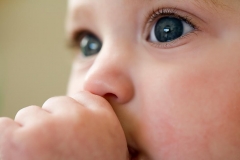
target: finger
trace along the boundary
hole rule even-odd
[[[7,118],[3,117],[5,118],[0,118],[0,160],[11,159],[5,156],[10,154],[10,152],[9,147],[11,146],[12,147],[12,139],[14,134],[17,129],[21,128],[21,126],[13,120],[9,118]],[[14,148],[10,148],[12,149]]]
[[[72,98],[70,97],[64,96],[61,96],[57,97],[53,97],[49,99],[43,104],[42,108],[53,114],[64,114],[66,115],[70,113],[76,112],[82,108],[83,108],[82,105]]]
[[[44,110],[37,106],[30,106],[25,108],[24,108],[18,111],[15,117],[15,121],[19,123],[24,126],[27,125],[38,123],[40,123],[43,119],[44,118],[45,118],[50,115],[47,111]]]
[[[10,138],[11,140],[11,137],[15,130],[19,129],[21,126],[21,125],[17,123],[13,120],[9,118],[7,118],[3,117],[5,118],[0,118],[0,149],[1,151],[1,147],[4,146],[5,142],[9,140]]]
[[[100,96],[92,94],[92,93],[84,91],[80,92],[76,94],[71,96],[71,97],[84,106],[91,109],[101,109],[105,108],[105,109],[113,111],[112,107],[108,102],[107,100]]]
[[[0,133],[1,136],[2,132],[7,130],[8,129],[13,128],[17,128],[21,127],[21,125],[13,120],[9,118],[3,117],[1,118],[0,119],[0,131],[1,135]]]

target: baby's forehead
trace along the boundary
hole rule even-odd
[[[156,10],[156,8],[174,8],[186,11],[193,12],[200,14],[204,14],[209,17],[214,16],[220,17],[228,14],[235,15],[240,12],[240,0],[68,0],[68,15],[67,17],[68,21],[74,21],[77,19],[83,19],[87,18],[90,19],[91,15],[97,19],[99,19],[100,15],[107,15],[106,17],[117,12],[122,12],[121,15],[124,16],[131,14],[143,13],[145,11],[150,10]],[[142,10],[143,12],[137,12]],[[236,18],[239,16],[235,16]]]
[[[218,9],[222,9],[227,7],[233,3],[236,2],[240,4],[240,1],[238,0],[68,0],[68,3],[71,4],[84,4],[88,3],[89,4],[94,5],[100,2],[104,5],[106,5],[103,7],[110,7],[110,9],[112,5],[111,5],[112,3],[121,2],[134,7],[137,3],[138,5],[142,3],[145,4],[151,3],[164,4],[167,2],[169,2],[174,5],[179,3],[194,4],[199,7],[204,8]],[[89,7],[91,6],[85,5],[83,6],[85,7]],[[125,7],[123,6],[118,6],[121,7]]]

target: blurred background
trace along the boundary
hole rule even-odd
[[[70,50],[67,48],[64,30],[64,26],[67,1],[51,0],[42,0],[38,1],[34,0],[0,0],[0,116],[9,117],[13,118],[18,110],[29,105],[42,105],[45,100],[53,96],[65,94],[68,77],[70,72],[71,56]]]

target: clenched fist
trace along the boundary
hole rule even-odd
[[[18,112],[14,120],[6,118],[0,118],[0,160],[128,160],[128,154],[127,145],[124,133],[118,120],[109,103],[101,97],[87,92],[82,92],[72,97],[67,97],[67,96],[51,98],[45,102],[42,108],[35,106],[31,106],[23,109]]]

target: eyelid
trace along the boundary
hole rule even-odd
[[[160,8],[154,9],[150,12],[147,14],[146,21],[146,32],[145,36],[148,42],[151,43],[152,46],[162,48],[170,48],[174,46],[177,46],[175,45],[180,42],[177,41],[183,40],[183,39],[188,37],[192,33],[196,33],[199,31],[201,31],[199,25],[197,25],[198,23],[194,20],[194,16],[191,16],[191,14],[176,8],[172,8],[171,7],[167,8]],[[168,42],[150,42],[148,41],[150,34],[151,29],[159,19],[167,16],[174,17],[184,21],[185,22],[194,28],[194,32],[190,32],[172,41]]]

